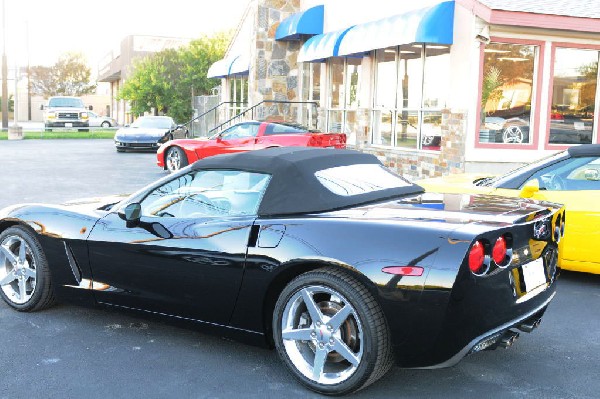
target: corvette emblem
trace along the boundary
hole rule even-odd
[[[540,240],[549,238],[550,234],[550,230],[548,220],[542,220],[535,222],[533,228],[533,234],[534,238]]]

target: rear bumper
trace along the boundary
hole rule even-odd
[[[423,367],[419,367],[416,369],[433,369],[449,367],[456,365],[461,359],[470,354],[478,352],[482,350],[491,349],[495,349],[498,342],[504,334],[512,329],[518,329],[518,327],[528,321],[541,319],[548,305],[554,297],[556,293],[554,290],[549,297],[537,307],[525,314],[502,325],[488,331],[478,336],[472,340],[453,356],[449,359],[443,362],[431,366]]]

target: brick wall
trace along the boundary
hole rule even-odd
[[[466,128],[466,113],[462,111],[452,111],[447,109],[442,112],[442,131],[441,148],[440,152],[413,151],[398,149],[390,149],[382,147],[373,147],[368,144],[368,134],[369,126],[368,122],[360,123],[364,132],[357,133],[357,143],[355,148],[367,153],[374,154],[388,167],[411,180],[446,175],[450,173],[459,173],[465,171],[465,161],[464,157]],[[365,116],[360,119],[368,119],[368,112],[364,112]]]

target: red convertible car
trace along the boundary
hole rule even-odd
[[[157,164],[164,169],[174,172],[200,159],[219,154],[242,152],[273,147],[283,147],[293,146],[333,148],[342,149],[346,148],[346,135],[342,133],[321,133],[299,125],[283,123],[248,121],[237,124],[208,139],[186,139],[172,140],[163,144],[157,151]]]

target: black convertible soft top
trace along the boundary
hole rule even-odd
[[[378,158],[372,155],[350,150],[297,147],[279,147],[233,154],[213,156],[198,161],[191,166],[193,170],[212,169],[241,170],[270,174],[271,179],[258,210],[258,216],[288,215],[292,214],[325,212],[407,195],[422,193],[424,189],[417,185],[404,181],[399,186],[353,195],[339,195],[326,188],[314,174],[319,171],[340,166],[368,164],[382,165]]]

